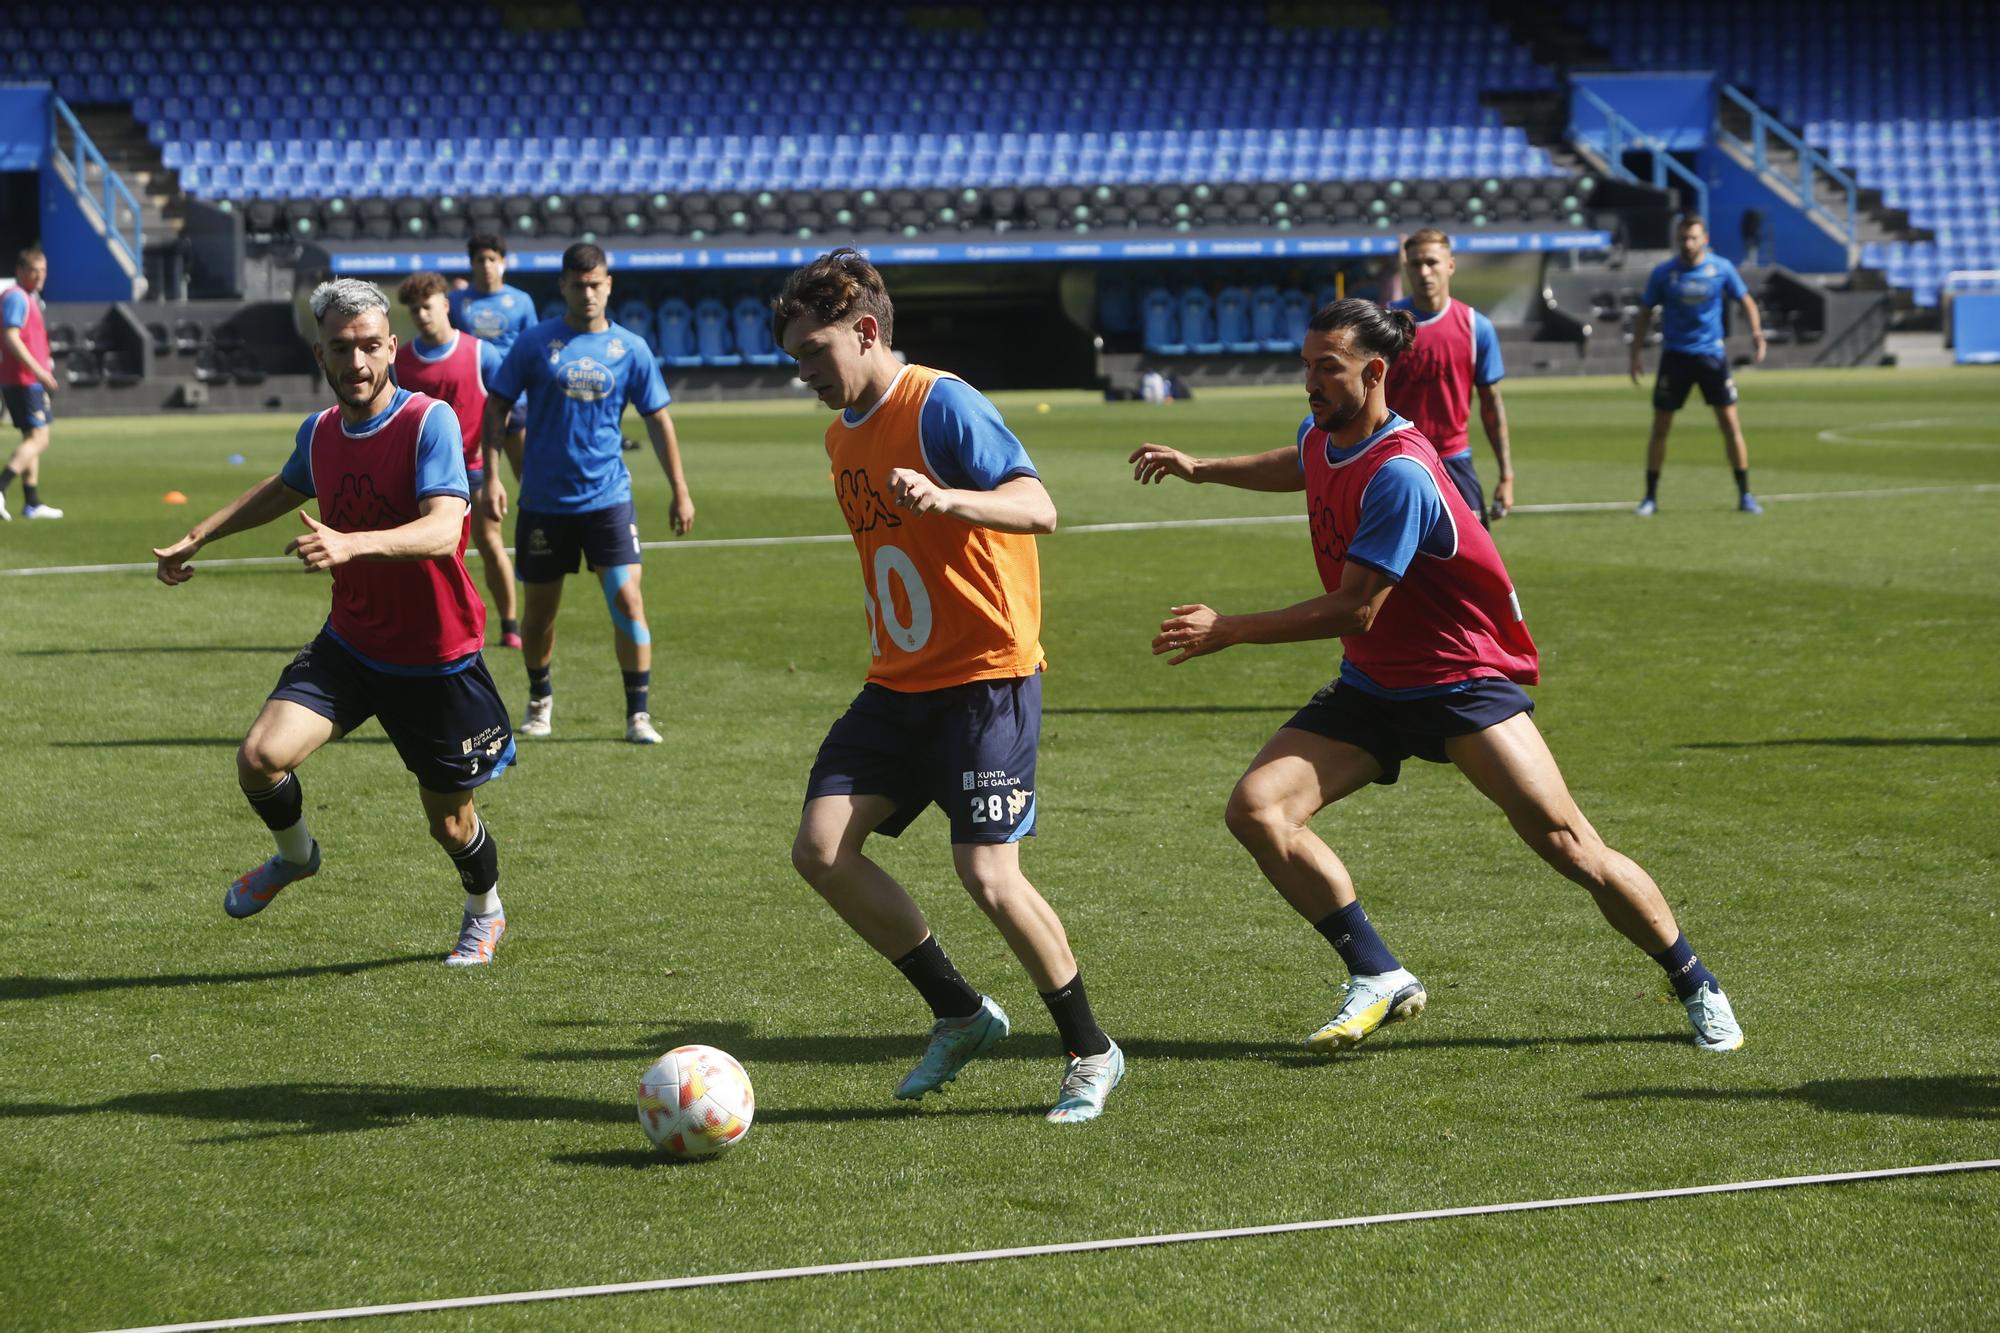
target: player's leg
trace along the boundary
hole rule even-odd
[[[437,792],[419,786],[419,794],[431,835],[453,862],[466,895],[458,939],[444,961],[447,966],[462,967],[489,963],[508,926],[498,889],[497,843],[475,810],[472,790]]]
[[[525,446],[526,412],[527,403],[525,397],[517,401],[509,417],[503,440],[502,447],[515,481],[519,483]]]
[[[260,912],[284,886],[318,873],[321,851],[304,820],[302,787],[295,769],[317,749],[343,732],[336,720],[331,691],[318,691],[325,702],[310,698],[302,702],[300,696],[320,682],[301,680],[301,663],[296,660],[281,679],[279,690],[291,696],[268,698],[235,754],[239,785],[253,810],[272,832],[278,853],[233,881],[225,895],[224,910],[232,917],[243,918]],[[299,656],[309,662],[314,649],[309,648]]]
[[[21,441],[11,456],[5,468],[0,470],[0,503],[16,475],[21,478],[23,490],[23,516],[30,518],[60,518],[63,511],[41,503],[39,493],[39,460],[51,441],[48,424],[40,423],[23,429]]]
[[[516,574],[522,586],[521,601],[522,658],[529,685],[528,707],[515,732],[522,737],[544,737],[552,733],[552,666],[556,619],[562,597],[564,579],[578,568],[581,550],[573,517],[518,510],[516,530]]]
[[[471,515],[471,535],[473,544],[480,555],[485,581],[494,612],[500,621],[500,647],[519,649],[522,643],[520,632],[518,598],[513,561],[507,549],[501,521],[487,516],[476,500],[482,488],[483,472],[474,472],[470,474],[470,490],[475,499]]]
[[[659,744],[662,738],[649,718],[649,694],[652,651],[641,589],[642,566],[636,563],[603,567],[597,571],[614,629],[614,650],[621,669],[626,697],[627,725],[626,740],[642,744]]]
[[[1634,511],[1641,516],[1650,516],[1657,512],[1657,489],[1667,453],[1668,439],[1673,423],[1676,409],[1662,409],[1656,406],[1648,439],[1645,481],[1646,485],[1645,496]]]
[[[1714,408],[1725,451],[1739,492],[1738,507],[1741,512],[1756,514],[1762,512],[1761,506],[1749,489],[1747,448],[1734,395],[1734,386],[1730,384],[1730,396],[1732,400]]]
[[[1743,1037],[1718,983],[1689,947],[1658,887],[1642,867],[1606,844],[1576,805],[1549,749],[1529,715],[1524,712],[1479,732],[1446,740],[1446,753],[1476,787],[1502,810],[1522,840],[1558,871],[1587,890],[1608,922],[1664,968],[1696,1027],[1697,1043],[1705,1049],[1728,1050],[1740,1045]]]
[[[897,810],[897,801],[886,795],[844,793],[813,797],[806,802],[791,852],[794,869],[820,894],[850,928],[881,955],[893,962],[904,958],[930,938],[930,929],[920,908],[904,887],[861,850],[867,837]],[[968,988],[951,996],[953,1014],[963,1015],[977,1005],[977,993]]]
[[[1473,459],[1468,452],[1441,461],[1448,477],[1453,482],[1461,497],[1484,526],[1490,527],[1483,491]]]

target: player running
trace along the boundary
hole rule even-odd
[[[495,346],[504,357],[520,335],[539,322],[533,299],[522,289],[505,283],[506,249],[504,240],[495,233],[475,233],[468,239],[467,250],[471,277],[469,285],[453,288],[448,295],[451,325]],[[527,417],[527,403],[516,402],[501,440],[515,480],[520,479]]]
[[[871,832],[895,838],[934,801],[948,813],[954,866],[963,885],[1000,931],[1048,1006],[1069,1057],[1050,1122],[1094,1120],[1125,1071],[1124,1055],[1095,1020],[1062,922],[1019,869],[1019,842],[1036,831],[1035,772],[1041,713],[1040,583],[1035,534],[1054,531],[1057,511],[1021,444],[985,397],[948,373],[899,362],[891,349],[894,309],[878,272],[858,252],[843,247],[793,272],[774,303],[774,333],[820,400],[840,413],[825,434],[836,494],[860,555],[872,661],[864,688],[826,736],[813,765],[792,856],[795,867],[859,936],[897,967],[930,1005],[935,1021],[924,1056],[894,1092],[899,1099],[921,1098],[1009,1033],[1008,1016],[958,974],[909,893],[861,850]]]
[[[446,279],[434,272],[421,272],[405,280],[398,289],[398,301],[409,310],[418,335],[397,350],[392,371],[398,385],[446,403],[452,408],[461,429],[470,495],[482,495],[485,463],[481,434],[486,395],[485,384],[504,358],[496,344],[461,333],[449,323]],[[501,647],[521,648],[513,564],[505,544],[500,521],[475,504],[471,520],[471,538],[481,557],[488,591],[501,622]]]
[[[1736,405],[1738,396],[1725,351],[1723,320],[1724,299],[1740,300],[1754,340],[1754,361],[1761,364],[1767,351],[1758,307],[1732,262],[1708,251],[1708,234],[1702,218],[1688,215],[1678,224],[1678,255],[1656,266],[1647,280],[1631,339],[1630,376],[1637,385],[1643,369],[1643,351],[1654,305],[1662,307],[1663,349],[1653,394],[1654,418],[1648,445],[1645,497],[1633,512],[1647,518],[1657,513],[1657,489],[1674,415],[1683,407],[1693,386],[1700,385],[1705,402],[1714,409],[1738,490],[1738,511],[1758,515],[1763,509],[1749,490],[1746,446]]]
[[[1744,1039],[1725,993],[1682,936],[1666,902],[1645,870],[1605,844],[1577,807],[1531,716],[1534,704],[1520,686],[1538,681],[1538,656],[1500,556],[1419,431],[1388,407],[1382,389],[1389,368],[1415,336],[1410,315],[1351,298],[1324,307],[1312,318],[1303,348],[1310,408],[1294,446],[1233,458],[1199,459],[1150,443],[1130,455],[1141,484],[1171,476],[1256,490],[1307,492],[1312,542],[1325,594],[1280,611],[1226,616],[1200,604],[1174,606],[1152,645],[1174,665],[1237,644],[1342,639],[1340,674],[1268,741],[1229,797],[1225,821],[1276,889],[1336,950],[1351,973],[1340,1010],[1305,1043],[1327,1053],[1353,1047],[1382,1025],[1418,1016],[1426,1003],[1425,987],[1390,952],[1363,911],[1343,862],[1308,826],[1315,813],[1372,783],[1393,784],[1406,757],[1454,763],[1503,812],[1522,839],[1556,869],[1588,890],[1606,919],[1664,968],[1705,1051],[1734,1051]]]
[[[413,776],[432,836],[449,855],[466,893],[459,937],[444,962],[455,968],[489,963],[507,925],[498,890],[497,845],[474,809],[473,790],[506,770],[515,754],[505,709],[480,654],[485,612],[463,563],[469,501],[460,427],[448,405],[396,386],[389,373],[396,349],[383,293],[364,280],[340,279],[316,287],[309,302],[319,326],[313,356],[335,392],[337,405],[304,420],[286,465],[168,546],[154,549],[160,581],[174,587],[194,577],[189,560],[209,543],[297,512],[306,530],[285,547],[309,569],[332,571],[332,611],[323,629],[284,671],[237,752],[238,779],[248,801],[274,834],[278,853],[231,884],[222,904],[230,917],[245,918],[265,909],[281,888],[319,872],[322,849],[306,828],[298,768],[312,753],[376,716]],[[299,506],[316,495],[322,517],[316,521]]]
[[[1389,409],[1407,417],[1437,449],[1447,474],[1480,520],[1504,517],[1514,502],[1508,423],[1498,384],[1506,373],[1494,327],[1486,316],[1450,296],[1450,288],[1456,265],[1449,239],[1441,230],[1425,229],[1412,234],[1403,244],[1405,286],[1409,294],[1390,307],[1411,310],[1417,332],[1410,348],[1393,362],[1384,385]],[[1470,450],[1468,419],[1473,392],[1479,397],[1481,424],[1499,466],[1493,504],[1487,508]]]
[[[23,480],[24,518],[47,520],[62,519],[64,511],[39,500],[39,459],[49,444],[52,415],[49,398],[59,388],[46,332],[39,293],[46,286],[47,260],[39,245],[31,245],[18,252],[15,271],[16,285],[0,295],[0,397],[22,438],[0,475],[0,522],[13,518],[6,504],[6,491],[17,475]]]
[[[482,501],[487,517],[498,523],[509,501],[493,459],[513,401],[528,391],[528,443],[523,456],[516,533],[517,574],[525,588],[522,623],[523,655],[529,682],[529,700],[519,735],[544,738],[552,733],[552,661],[557,613],[566,576],[577,571],[580,556],[598,578],[615,628],[614,649],[624,677],[627,717],[625,740],[654,745],[662,740],[648,713],[652,643],[640,590],[641,548],[631,497],[631,478],[622,456],[621,419],[628,402],[641,416],[674,494],[670,521],[676,535],[690,532],[695,515],[668,406],[670,397],[646,340],[605,316],[613,281],[602,249],[578,242],[563,253],[560,285],[567,311],[524,332],[489,381],[483,433],[487,466]]]

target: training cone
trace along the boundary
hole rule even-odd
[[[169,505],[183,505],[188,503],[188,497],[183,493],[177,490],[173,490],[166,493],[162,498],[162,502]]]

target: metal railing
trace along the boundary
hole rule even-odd
[[[1746,142],[1724,125],[1718,111],[1714,135],[1748,155],[1760,175],[1771,175],[1799,192],[1802,209],[1822,219],[1841,234],[1850,248],[1855,244],[1858,188],[1853,178],[1838,168],[1825,154],[1809,146],[1735,86],[1719,82],[1721,94],[1749,115],[1751,138]],[[1798,154],[1798,174],[1795,180],[1770,164],[1767,140],[1773,136]],[[1845,195],[1845,217],[1827,208],[1817,197],[1815,172],[1831,180]]]
[[[1595,92],[1578,84],[1572,84],[1571,133],[1573,139],[1598,148],[1600,140],[1593,133],[1585,130],[1577,111],[1579,103],[1602,117],[1601,153],[1611,174],[1628,181],[1639,182],[1641,178],[1624,165],[1623,154],[1630,149],[1649,152],[1652,164],[1650,183],[1656,188],[1665,189],[1670,177],[1692,192],[1695,212],[1705,218],[1708,214],[1708,186],[1702,178],[1675,159],[1663,140],[1647,133]]]
[[[134,275],[143,273],[143,215],[138,201],[110,166],[61,96],[52,96],[51,156],[66,165],[79,198],[101,224],[109,241],[122,252]],[[68,130],[70,145],[63,146],[64,130]]]

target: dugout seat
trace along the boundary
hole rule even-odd
[[[696,343],[700,353],[700,364],[712,367],[731,367],[743,364],[743,358],[735,349],[729,313],[720,301],[714,298],[706,298],[697,303],[694,314]]]
[[[1215,331],[1215,309],[1213,300],[1204,288],[1191,286],[1182,291],[1179,301],[1182,337],[1188,352],[1198,355],[1216,355],[1222,352],[1224,346]]]
[[[1142,344],[1149,353],[1165,356],[1185,355],[1189,349],[1179,334],[1178,303],[1172,293],[1162,287],[1147,290],[1142,300]]]
[[[669,366],[677,368],[698,367],[703,363],[696,337],[694,312],[684,300],[670,298],[658,307],[654,324],[656,346],[663,361]]]
[[[745,363],[757,366],[776,366],[789,359],[775,347],[772,336],[770,310],[755,296],[744,296],[737,301],[732,310],[736,346]]]

